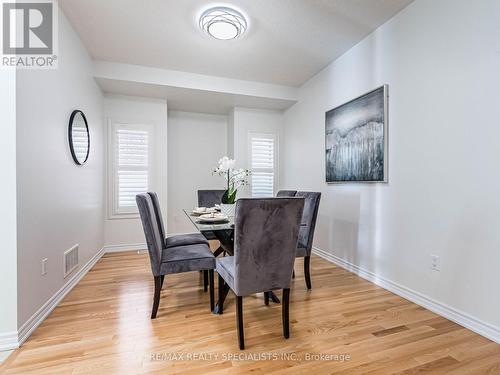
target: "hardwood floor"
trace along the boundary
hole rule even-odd
[[[500,345],[482,337],[364,280],[314,255],[311,260],[313,290],[307,291],[304,283],[302,261],[298,259],[291,291],[290,317],[291,335],[287,341],[282,337],[281,306],[273,303],[265,307],[263,294],[244,298],[245,351],[238,350],[234,294],[227,297],[223,316],[209,313],[209,295],[203,292],[201,274],[195,272],[165,277],[157,320],[150,320],[153,286],[148,257],[145,253],[128,252],[106,254],[50,315],[21,348],[11,355],[0,368],[1,374],[197,374],[268,373],[347,374],[500,374]]]

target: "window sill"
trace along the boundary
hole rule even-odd
[[[108,215],[107,219],[110,220],[122,220],[135,219],[139,219],[140,217],[139,213],[123,213],[119,214],[114,214]]]

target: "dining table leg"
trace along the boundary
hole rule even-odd
[[[279,298],[277,297],[273,291],[270,291],[269,293],[269,297],[272,302],[279,304],[280,302]]]
[[[217,257],[223,253],[225,251],[223,247],[221,246],[219,246],[214,252],[214,256]]]
[[[214,231],[214,233],[220,243],[220,245],[218,249],[214,252],[214,255],[217,256],[224,252],[229,253],[227,254],[232,255],[234,254],[233,250],[234,246],[233,241],[233,231],[231,230],[222,230],[220,231]]]

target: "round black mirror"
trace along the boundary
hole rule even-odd
[[[71,153],[76,164],[83,165],[88,159],[90,148],[90,136],[86,118],[83,112],[79,110],[76,110],[72,112],[69,122],[68,134]]]

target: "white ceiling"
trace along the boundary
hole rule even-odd
[[[60,5],[94,59],[155,67],[238,79],[294,86],[299,86],[410,3],[413,0],[236,0],[219,3],[203,0],[59,0]],[[196,22],[197,15],[209,5],[233,5],[248,17],[250,25],[247,33],[241,38],[229,41],[222,41],[211,39],[200,31]]]

